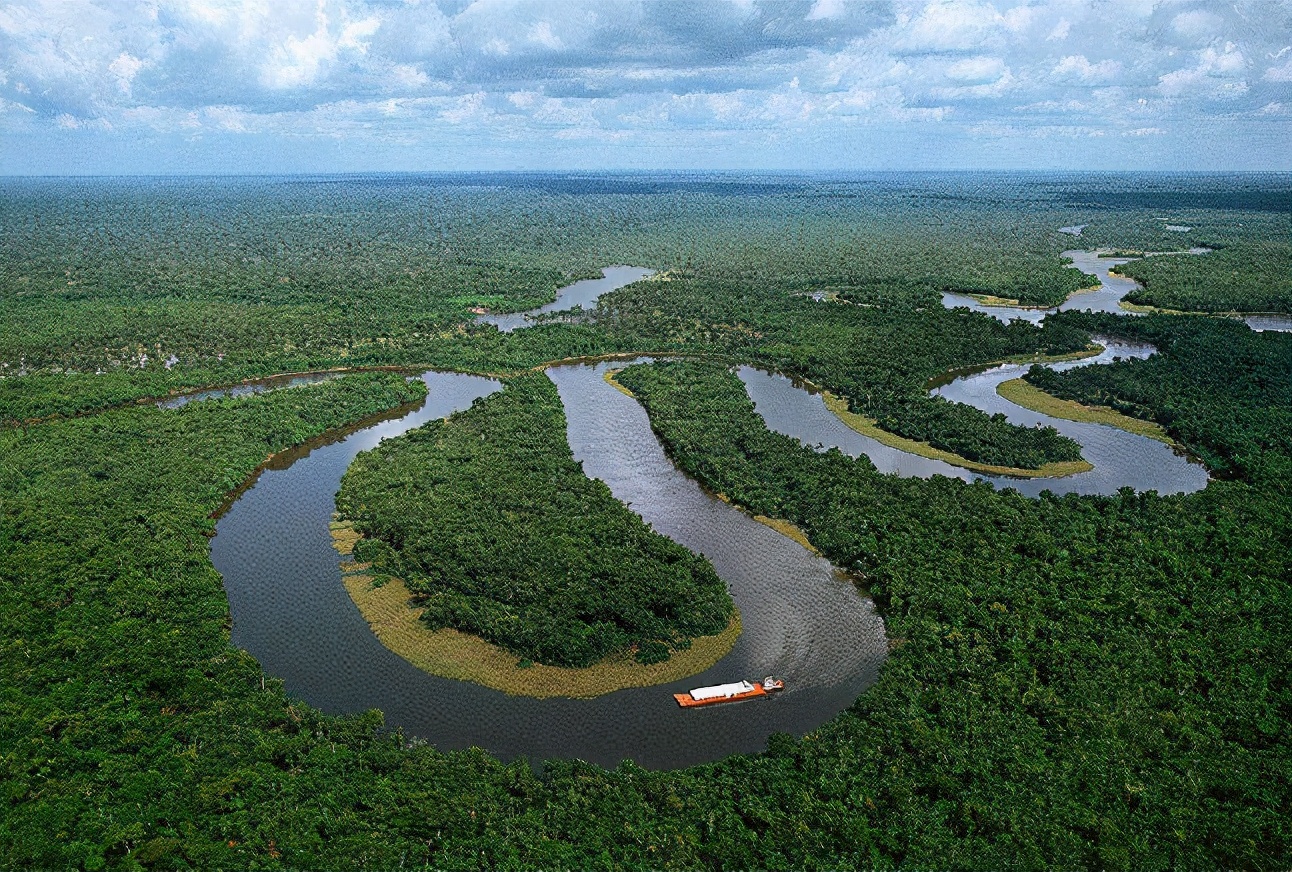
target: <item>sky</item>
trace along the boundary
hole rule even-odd
[[[1121,0],[850,2],[846,0],[370,0],[0,0],[0,174],[79,174],[631,169],[853,171],[928,169],[1121,170],[1292,170],[1292,2],[1161,2]]]

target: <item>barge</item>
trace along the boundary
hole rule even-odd
[[[688,693],[673,694],[680,707],[695,707],[762,697],[784,688],[784,682],[769,676],[761,682],[742,681],[693,689]]]

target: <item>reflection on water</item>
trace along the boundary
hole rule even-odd
[[[499,386],[488,379],[448,373],[426,373],[429,398],[420,410],[357,432],[340,442],[317,448],[285,469],[265,471],[219,521],[211,557],[224,578],[233,618],[232,642],[250,652],[294,694],[330,713],[383,709],[387,723],[446,750],[477,745],[503,758],[580,758],[610,766],[627,757],[651,768],[678,767],[763,748],[771,731],[806,733],[847,707],[874,679],[887,650],[883,626],[870,601],[802,546],[704,493],[666,459],[640,406],[604,382],[602,366],[569,365],[548,371],[566,404],[570,445],[590,475],[604,479],[614,493],[661,532],[711,559],[741,610],[745,632],[731,653],[704,673],[672,684],[623,690],[592,700],[522,698],[421,672],[379,644],[344,589],[327,528],[340,478],[355,455],[380,441],[467,406]],[[787,677],[788,691],[772,698],[690,711],[679,710],[671,695],[701,685],[769,674]]]
[[[933,392],[950,400],[970,404],[991,414],[1003,413],[1011,423],[1024,426],[1049,425],[1081,444],[1082,456],[1094,465],[1093,470],[1061,478],[1024,479],[986,475],[889,447],[851,429],[825,407],[822,397],[796,386],[787,378],[743,366],[738,372],[759,412],[770,429],[824,449],[834,447],[854,458],[865,454],[880,472],[925,479],[934,475],[986,481],[999,488],[1012,488],[1033,497],[1047,490],[1055,493],[1110,494],[1127,485],[1138,491],[1156,490],[1160,493],[1189,493],[1205,487],[1208,478],[1204,467],[1176,453],[1169,445],[1108,426],[1057,419],[1016,406],[995,392],[1001,382],[1022,376],[1031,365],[1005,365],[959,378]],[[1057,369],[1111,362],[1114,358],[1146,357],[1153,353],[1152,346],[1100,339],[1106,350],[1096,357],[1050,365]]]
[[[604,268],[602,278],[579,281],[558,290],[556,302],[526,312],[503,315],[480,315],[475,323],[495,325],[501,332],[511,332],[531,325],[531,319],[536,316],[575,308],[594,309],[600,296],[655,274],[653,270],[637,267],[616,265]]]

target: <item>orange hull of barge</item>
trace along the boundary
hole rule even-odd
[[[683,693],[673,694],[680,707],[694,707],[725,703],[754,698],[768,695],[766,691],[761,684],[755,684],[752,690],[728,696],[722,696],[699,700],[694,699],[689,693]]]

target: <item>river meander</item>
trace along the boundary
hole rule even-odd
[[[821,557],[700,489],[666,458],[641,407],[602,379],[608,364],[563,366],[548,370],[566,406],[570,446],[589,472],[659,531],[711,559],[743,615],[744,632],[731,652],[706,672],[668,685],[627,689],[589,700],[518,697],[419,671],[379,643],[342,585],[340,559],[327,532],[340,479],[355,455],[390,437],[462,408],[497,389],[497,382],[473,376],[432,372],[424,375],[430,394],[425,405],[397,420],[382,422],[313,450],[284,469],[267,469],[219,520],[211,558],[224,578],[233,618],[232,642],[257,657],[266,673],[283,679],[289,692],[330,713],[382,709],[388,725],[447,749],[479,746],[503,758],[579,758],[611,766],[628,757],[647,767],[678,767],[763,748],[770,732],[804,734],[837,714],[873,682],[887,649],[883,625],[870,600]],[[788,690],[774,698],[692,711],[680,711],[670,695],[700,685],[769,674],[787,678]]]
[[[1024,408],[1000,396],[996,390],[1001,383],[1022,376],[1031,365],[1007,364],[962,376],[934,390],[935,394],[980,408],[990,414],[1001,413],[1013,424],[1024,426],[1051,426],[1081,445],[1082,456],[1094,466],[1091,470],[1059,478],[1018,478],[988,475],[896,449],[852,429],[826,407],[823,396],[807,391],[784,376],[742,366],[739,374],[768,428],[825,450],[833,446],[851,457],[867,456],[880,472],[926,478],[936,475],[989,482],[999,488],[1012,488],[1031,497],[1044,492],[1112,495],[1121,487],[1164,493],[1189,493],[1204,488],[1208,480],[1205,468],[1162,442],[1106,425],[1063,420]],[[1117,358],[1146,357],[1155,352],[1150,345],[1099,338],[1104,349],[1098,356],[1050,364],[1055,370],[1108,363]]]
[[[459,410],[501,388],[498,381],[442,371],[422,374],[430,395],[420,407],[293,454],[267,468],[220,518],[210,553],[224,580],[232,615],[232,642],[257,657],[267,674],[283,679],[289,692],[330,713],[382,709],[388,725],[447,750],[478,746],[501,758],[578,758],[609,766],[627,757],[651,769],[681,767],[763,748],[772,732],[808,733],[848,706],[874,681],[888,648],[883,623],[868,597],[819,555],[699,488],[667,459],[640,404],[605,381],[605,372],[634,362],[569,363],[547,369],[566,408],[568,444],[588,475],[603,480],[617,497],[662,534],[711,559],[742,614],[744,631],[731,652],[700,674],[666,685],[624,689],[592,699],[519,697],[421,671],[380,644],[341,582],[341,562],[328,531],[340,479],[356,455],[382,441]],[[1050,424],[1078,441],[1093,470],[1061,479],[1014,479],[986,476],[885,446],[850,429],[816,396],[783,377],[744,367],[739,373],[767,426],[814,445],[835,446],[855,457],[865,453],[882,473],[983,479],[1033,495],[1042,492],[1110,493],[1122,486],[1170,492],[1197,490],[1206,484],[1206,472],[1159,442],[1101,425],[1057,420],[1016,406],[995,394],[996,385],[1023,372],[1015,365],[966,375],[938,389],[946,398],[1005,413],[1015,424]],[[688,711],[678,710],[671,694],[697,686],[770,674],[787,679],[787,691],[769,699]],[[1057,366],[1084,365],[1151,353],[1151,348],[1109,343],[1099,357]],[[599,295],[650,273],[624,267],[599,281],[585,307]]]

